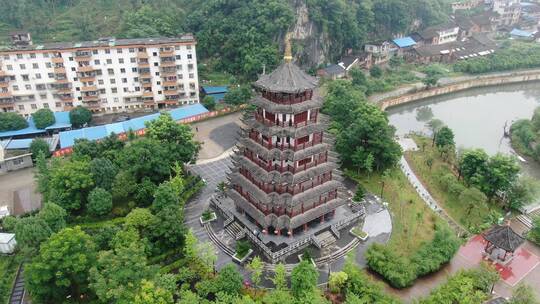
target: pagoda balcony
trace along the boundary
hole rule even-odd
[[[309,169],[315,167],[319,165],[327,162],[327,154],[323,155],[317,158],[313,161],[300,165],[295,164],[294,166],[290,165],[272,164],[269,162],[264,161],[245,152],[244,152],[243,156],[250,160],[254,163],[259,167],[267,171],[267,172],[271,172],[276,171],[280,173],[289,172],[295,174]]]
[[[248,192],[243,190],[241,186],[236,185],[232,187],[236,192],[250,203],[266,216],[270,214],[274,214],[278,216],[286,215],[291,218],[295,216],[300,215],[311,210],[316,208],[332,200],[337,199],[337,190],[329,191],[331,192],[324,193],[319,196],[318,200],[304,203],[300,206],[300,210],[289,210],[285,208],[281,207],[269,207],[261,202],[257,202]]]
[[[257,134],[251,133],[249,136],[249,138],[258,144],[268,149],[278,149],[282,151],[287,150],[299,151],[308,148],[312,147],[323,142],[322,136],[321,138],[315,137],[313,140],[300,144],[295,145],[290,143],[270,143],[257,136]]]
[[[311,100],[313,96],[313,90],[309,90],[299,94],[289,94],[277,93],[266,91],[262,91],[261,96],[275,103],[288,105],[300,103],[306,101]]]
[[[272,193],[276,193],[281,194],[288,193],[292,195],[296,195],[304,192],[308,190],[321,185],[332,180],[332,176],[331,172],[326,177],[322,177],[318,176],[317,180],[312,180],[311,183],[304,185],[297,184],[293,186],[285,186],[268,183],[257,181],[259,180],[254,179],[249,171],[243,168],[239,169],[239,174],[259,188],[262,191],[268,194]]]
[[[256,120],[261,123],[267,126],[274,127],[272,126],[285,127],[302,127],[311,124],[317,123],[317,117],[315,116],[309,119],[297,122],[297,121],[293,122],[289,120],[289,121],[270,120],[263,117],[263,115],[259,113],[255,113],[254,115]]]

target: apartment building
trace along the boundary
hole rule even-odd
[[[518,23],[520,19],[521,15],[521,0],[493,0],[492,5],[492,11],[497,13],[496,21],[499,26],[510,26]]]
[[[39,45],[33,44],[29,33],[11,33],[12,46],[0,50],[0,111],[17,111],[26,116],[42,108],[49,108],[54,111],[66,111],[75,106],[81,105],[99,113],[139,111],[146,108],[166,108],[199,102],[199,95],[196,50],[196,41],[193,35],[187,34],[177,38],[159,38],[125,39],[104,38],[94,41],[71,43],[52,43]]]

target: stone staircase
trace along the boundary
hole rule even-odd
[[[320,234],[315,236],[318,240],[318,241],[321,246],[321,248],[327,247],[337,242],[337,240],[332,233],[333,232],[328,231],[324,231],[324,232]]]
[[[18,269],[14,284],[12,288],[11,293],[8,304],[20,304],[24,303],[25,291],[24,284],[23,269],[23,265],[21,264]]]
[[[232,223],[228,225],[225,229],[228,234],[233,238],[236,240],[242,239],[245,235],[244,229],[235,221],[232,222]]]
[[[533,225],[533,219],[536,217],[540,216],[540,208],[539,208],[525,215],[526,214],[522,214],[518,216],[517,215],[517,219],[527,227],[527,229],[532,229]]]

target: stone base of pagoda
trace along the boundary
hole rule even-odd
[[[319,247],[316,236],[326,231],[332,232],[336,238],[340,237],[340,230],[363,218],[365,214],[363,210],[359,211],[354,211],[346,205],[342,205],[333,211],[320,218],[315,219],[305,225],[291,231],[287,231],[284,229],[280,231],[265,231],[255,223],[255,221],[246,213],[241,211],[236,208],[233,200],[227,197],[219,198],[212,198],[212,205],[217,209],[219,214],[229,219],[229,224],[234,221],[244,228],[247,237],[257,248],[259,252],[263,253],[270,263],[277,263],[284,260],[291,255],[297,254],[309,246],[312,245]]]

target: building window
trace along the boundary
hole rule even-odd
[[[179,74],[178,77],[179,79],[183,79],[183,74]]]
[[[100,65],[100,60],[96,59],[95,61],[94,59],[94,64],[96,65]]]
[[[119,102],[119,98],[118,97],[114,97],[114,99],[113,99],[115,103],[118,103]]]
[[[47,103],[43,103],[43,108],[49,109],[47,108],[49,108],[49,104]]]
[[[117,93],[118,91],[118,89],[116,88],[111,88],[111,92],[113,93]]]
[[[127,93],[128,92],[128,88],[124,87],[123,90],[123,92]]]
[[[134,58],[130,58],[130,62],[132,63],[136,63],[136,58],[132,57]]]
[[[154,64],[153,64],[156,68],[158,66],[158,62],[154,62]]]
[[[158,55],[157,52],[153,52],[153,56],[157,56]]]
[[[76,91],[80,91],[80,87],[76,87]]]
[[[52,68],[52,64],[49,62],[46,63],[46,68]]]
[[[192,59],[192,54],[188,54],[187,57],[187,59]]]
[[[92,50],[92,54],[97,55],[98,54],[98,50]]]
[[[18,60],[19,59],[23,59],[23,55],[21,54],[16,54]]]
[[[120,71],[122,74],[126,72],[125,68],[121,68]]]
[[[35,78],[37,79],[41,79],[42,78],[40,73],[36,73],[38,74],[35,74]]]
[[[182,65],[178,65],[176,66],[177,70],[181,71],[182,69]]]
[[[105,54],[110,54],[110,49],[105,49]]]
[[[136,52],[135,51],[135,49],[133,48],[129,48],[129,52],[132,53]]]
[[[18,109],[20,110],[24,110],[24,105],[18,105]]]
[[[98,90],[100,91],[100,94],[104,94],[107,92],[105,91],[107,90],[103,89]]]
[[[46,85],[44,84],[37,84],[36,87],[37,90],[40,91],[46,90]]]
[[[40,94],[39,97],[40,95],[40,99],[47,99],[47,94]]]
[[[192,73],[190,73],[189,76],[190,79],[193,79],[194,78],[194,74]]]
[[[111,68],[110,68],[106,71],[108,71],[108,75],[114,75],[114,70]]]
[[[29,56],[31,57],[29,58],[33,58],[31,59],[36,58],[36,54],[35,53],[31,53]]]
[[[54,79],[54,73],[48,73],[48,78],[52,79],[53,77]]]
[[[49,56],[49,53],[43,53],[42,56],[43,54],[43,58],[49,58],[50,54]]]
[[[72,66],[71,71],[75,72],[77,70],[75,69],[77,68],[73,67]]]
[[[127,83],[127,78],[122,78],[122,83]]]
[[[69,57],[69,59],[68,57],[69,61],[73,61],[73,57]]]
[[[21,75],[24,82],[25,81],[29,81],[29,75],[25,74],[23,75]]]
[[[176,60],[180,60],[181,59],[181,55],[177,55],[175,56]]]
[[[30,84],[26,84],[25,87],[26,90],[31,90],[32,88]]]
[[[120,64],[124,64],[124,59],[123,58],[119,58],[119,62]]]
[[[112,64],[112,59],[108,59],[106,60],[107,64]]]
[[[113,84],[117,83],[116,82],[116,80],[114,79],[110,79],[110,83]]]
[[[137,68],[132,68],[132,72],[137,72]]]
[[[155,72],[155,75],[158,76],[161,74],[159,72]]]
[[[35,104],[31,104],[31,109],[37,109],[37,105]]]
[[[98,79],[98,83],[99,85],[103,85],[104,83],[103,79]]]
[[[97,76],[101,76],[102,75],[102,71],[103,70],[99,69],[95,71]]]
[[[13,85],[12,89],[13,87],[13,91],[18,91],[19,89],[18,85]]]
[[[21,70],[25,70],[26,68],[25,64],[21,64],[19,65]]]
[[[38,63],[33,63],[33,69],[39,69],[39,67]]]
[[[194,66],[192,65],[194,64],[188,64],[188,70],[192,70]]]
[[[118,48],[117,51],[118,54],[120,54],[124,51],[120,48]]]
[[[193,46],[190,45],[186,46],[186,48],[187,50],[191,50],[193,48],[191,47]]]
[[[11,65],[6,65],[7,70],[13,70],[13,66]]]
[[[61,103],[60,102],[56,102],[55,105],[56,108],[60,108],[61,107]]]
[[[4,60],[9,60],[10,58],[10,56],[8,55],[3,55]]]

